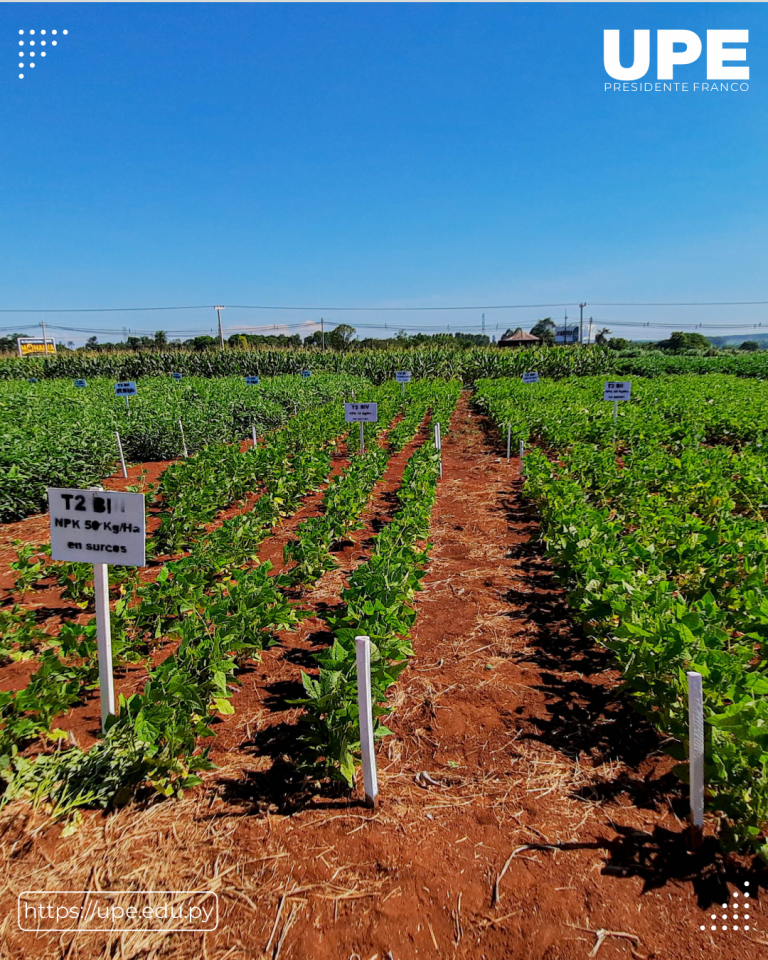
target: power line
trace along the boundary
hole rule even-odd
[[[622,306],[729,306],[752,305],[767,305],[768,301],[717,301],[695,302],[604,302],[592,301],[589,306],[615,305]]]
[[[471,311],[521,309],[540,309],[554,307],[577,306],[583,301],[575,299],[569,302],[545,303],[474,305],[402,306],[336,306],[248,305],[222,304],[230,309],[272,310],[312,312],[316,311],[361,312],[412,312]],[[92,308],[0,308],[0,313],[13,313],[20,314],[146,312],[215,309],[215,304],[198,304],[182,306],[159,306]],[[767,301],[676,301],[672,302],[650,301],[600,301],[584,302],[586,306],[646,306],[651,307],[768,305]]]

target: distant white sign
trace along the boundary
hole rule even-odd
[[[80,388],[87,388],[87,381],[84,379],[75,379],[73,382],[75,387]]]
[[[246,385],[259,385],[259,376],[247,376],[244,378]]]
[[[183,376],[182,373],[178,372],[173,372],[171,375],[173,379],[177,381],[181,381]]]
[[[524,372],[522,375],[522,379],[523,383],[539,383],[539,376],[537,372]]]
[[[573,326],[566,326],[555,329],[555,344],[574,344],[579,342],[579,327],[577,323]]]
[[[631,396],[631,382],[608,382],[604,384],[604,392],[603,399],[606,401],[629,401]]]
[[[411,371],[397,371],[395,374],[395,378],[397,382],[403,383],[407,383],[411,382],[412,375]]]
[[[105,490],[87,490],[60,488],[48,488],[48,496],[50,517],[51,555],[54,560],[86,562],[92,564],[119,564],[137,566],[145,566],[145,498],[143,494],[118,492]]]
[[[307,369],[301,371],[301,376],[304,377],[310,377],[311,375],[311,370]]]
[[[135,381],[131,381],[127,382],[115,382],[115,396],[133,396],[137,395],[137,386]]]
[[[361,423],[368,422],[377,422],[378,418],[377,407],[377,403],[345,403],[345,421]]]

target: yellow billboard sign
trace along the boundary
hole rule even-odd
[[[22,338],[17,338],[17,342],[19,353],[21,357],[56,353],[56,346],[54,338]]]

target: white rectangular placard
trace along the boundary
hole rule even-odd
[[[411,382],[412,375],[411,371],[397,371],[395,374],[395,378],[397,382],[403,383],[407,383]]]
[[[306,378],[311,376],[311,370],[307,369],[301,371],[301,376]]]
[[[603,399],[606,401],[629,401],[631,397],[631,382],[608,382],[604,384],[604,392]]]
[[[48,488],[48,496],[50,517],[51,555],[54,560],[85,562],[92,564],[116,564],[138,566],[145,566],[145,498],[143,494],[100,490]]]
[[[259,385],[259,376],[246,376],[244,379],[246,385]]]
[[[345,403],[345,421],[362,423],[367,422],[377,422],[378,418],[377,409],[377,403]]]
[[[135,381],[130,381],[126,382],[116,382],[114,386],[116,396],[133,396],[137,395],[137,386]]]
[[[524,372],[522,375],[522,379],[523,383],[539,383],[539,376],[537,372]]]
[[[76,388],[87,388],[87,381],[84,379],[76,379],[72,382]]]
[[[172,378],[177,381],[181,381],[183,377],[182,373],[178,372],[175,372],[171,373]]]

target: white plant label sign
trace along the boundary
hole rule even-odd
[[[117,564],[135,566],[145,566],[145,498],[143,494],[100,490],[48,488],[48,496],[50,517],[51,555],[53,560],[85,562],[91,564]]]
[[[120,397],[133,396],[137,395],[137,386],[135,381],[130,381],[126,382],[116,382],[114,387],[115,391],[115,395]]]
[[[631,382],[608,382],[604,384],[604,392],[603,397],[604,401],[629,401],[631,397]]]
[[[345,421],[354,423],[377,422],[378,418],[377,403],[345,403]]]

